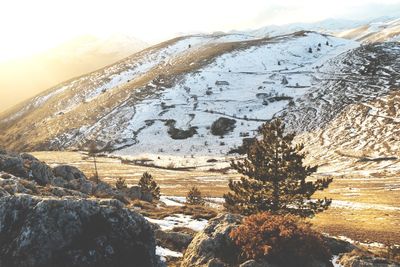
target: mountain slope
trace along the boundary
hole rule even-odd
[[[252,137],[261,123],[277,116],[284,117],[290,129],[302,132],[322,129],[341,114],[349,105],[363,103],[388,95],[397,90],[400,79],[400,49],[397,43],[374,44],[358,47],[360,43],[311,32],[299,32],[272,38],[256,39],[243,34],[181,37],[160,44],[133,55],[127,59],[103,69],[62,84],[8,112],[0,118],[1,142],[10,148],[19,150],[84,149],[90,140],[96,140],[101,148],[118,154],[129,155],[145,153],[161,153],[181,155],[224,155],[232,148],[241,144],[243,137]]]
[[[353,28],[335,34],[339,37],[360,41],[366,43],[371,43],[391,41],[400,41],[400,18],[386,21],[376,21],[372,22]]]
[[[339,19],[329,19],[315,23],[296,23],[278,26],[279,25],[272,25],[247,32],[250,35],[259,37],[259,38],[268,36],[270,37],[289,33],[302,30],[313,31],[332,35],[337,37],[354,40],[365,43],[371,43],[391,41],[400,41],[400,19],[395,17],[381,17],[370,20],[363,20],[359,21]]]
[[[17,103],[29,98],[48,88],[68,79],[87,73],[111,64],[149,46],[142,41],[128,36],[115,34],[107,37],[98,37],[90,35],[86,35],[75,38],[58,46],[35,55],[4,62],[0,62],[0,113],[11,107],[11,103]]]

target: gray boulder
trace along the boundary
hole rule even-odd
[[[141,200],[149,202],[152,202],[153,200],[153,194],[152,196],[151,192],[143,191],[141,193]]]
[[[28,163],[29,169],[29,178],[34,180],[40,185],[45,185],[50,183],[54,178],[54,176],[52,170],[49,166],[42,162],[38,161],[34,160],[36,161],[31,161]]]
[[[38,159],[32,155],[27,153],[24,153],[20,154],[20,155],[23,160],[38,161],[40,160]]]
[[[347,253],[352,251],[357,248],[356,246],[346,241],[330,237],[326,236],[323,237],[325,243],[328,247],[333,255],[337,255],[343,253]]]
[[[93,191],[93,195],[100,198],[110,198],[116,195],[116,193],[112,187],[112,186],[107,183],[103,182],[100,181],[99,183],[95,184],[94,185]]]
[[[54,177],[52,171],[50,167],[33,156],[29,154],[14,155],[12,154],[0,154],[0,171],[3,171],[9,173],[18,177],[25,178],[36,181],[38,184],[43,185],[48,184]]]
[[[22,179],[12,176],[6,179],[2,178],[0,178],[0,189],[2,189],[2,191],[5,191],[9,194],[3,194],[3,196],[12,195],[19,193],[30,194],[34,194],[38,191],[36,191],[36,186],[34,182]]]
[[[92,194],[94,186],[93,182],[89,181],[83,172],[77,168],[73,166],[65,165],[60,165],[52,169],[55,177],[52,182],[53,185],[70,188],[74,190],[79,191],[85,194]]]
[[[139,199],[143,198],[142,197],[142,194],[140,186],[132,186],[124,190],[125,193],[128,198],[132,200]]]
[[[82,180],[87,180],[87,178],[82,171],[81,171],[77,168],[73,166],[65,165],[60,165],[52,169],[53,170],[54,176],[63,178],[64,180],[69,181],[77,179]]]
[[[131,200],[137,200],[135,199],[151,202],[153,201],[153,197],[151,193],[152,192],[145,192],[141,190],[140,186],[134,185],[136,186],[132,186],[123,190],[122,191],[125,196]]]
[[[56,196],[60,197],[69,196],[73,196],[83,198],[89,197],[87,195],[82,193],[78,191],[72,190],[66,188],[54,186],[40,186],[34,181],[23,179],[7,174],[9,177],[5,178],[7,179],[1,178],[5,175],[1,173],[0,182],[0,197],[8,196],[12,195],[21,194],[26,194],[40,196]]]
[[[116,200],[97,201],[74,198],[65,199],[53,198],[43,198],[26,195],[8,196],[0,198],[0,267],[48,267],[52,266],[63,267],[84,267],[88,266],[109,267],[117,266],[122,267],[142,267],[158,265],[158,258],[155,253],[155,239],[149,223],[139,214],[122,207],[122,203]]]
[[[342,266],[347,267],[400,267],[400,264],[398,264],[387,259],[374,256],[375,255],[368,255],[364,253],[347,253],[342,255],[341,256],[339,262]]]
[[[8,196],[10,196],[10,193],[4,189],[0,187],[0,198]]]
[[[229,234],[233,228],[237,227],[242,222],[242,216],[230,214],[223,214],[211,220],[210,219],[208,226],[203,231],[198,233],[188,247],[183,257],[182,263],[182,267],[196,266],[200,267],[223,266],[231,266],[237,263],[237,258],[240,253],[239,249],[230,238]]]
[[[174,251],[178,251],[182,252],[186,250],[186,249],[193,239],[193,236],[190,235],[186,233],[175,232],[173,231],[168,231],[156,230],[155,233],[157,244],[158,245],[162,247],[164,247]]]
[[[71,181],[67,184],[67,187],[77,191],[79,191],[86,194],[91,194],[93,193],[94,183],[88,180],[80,179],[76,179]],[[109,197],[112,195],[107,195],[106,193],[105,197]]]
[[[24,165],[24,160],[19,156],[4,154],[0,154],[0,171],[3,171],[14,175],[19,177],[28,178],[28,173]]]

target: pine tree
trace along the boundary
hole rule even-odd
[[[125,179],[124,179],[120,177],[119,177],[116,182],[115,184],[116,188],[120,190],[128,188],[127,187],[126,183]]]
[[[154,199],[159,200],[160,198],[160,188],[155,181],[151,174],[147,172],[144,172],[138,184],[140,187],[142,192],[152,193],[151,194],[153,198]]]
[[[241,177],[240,181],[229,181],[229,187],[232,192],[224,195],[225,201],[225,206],[229,211],[242,213],[247,215],[259,212],[268,211],[277,214],[291,214],[298,215],[302,217],[310,217],[317,213],[327,209],[332,200],[326,198],[322,199],[310,200],[312,195],[317,191],[326,189],[332,181],[332,178],[318,179],[314,182],[310,181],[305,181],[307,177],[316,172],[317,167],[304,166],[303,161],[306,155],[301,152],[304,148],[303,144],[292,145],[295,134],[284,134],[285,127],[281,120],[277,119],[269,123],[263,124],[259,130],[261,135],[247,150],[247,156],[244,160],[236,161],[232,161],[231,166],[245,177]]]
[[[186,197],[186,203],[190,205],[202,205],[204,204],[204,200],[202,196],[201,191],[195,186],[193,186],[189,191]]]

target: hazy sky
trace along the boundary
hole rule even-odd
[[[116,32],[131,35],[150,43],[161,41],[179,33],[239,30],[260,27],[270,24],[283,24],[295,22],[312,22],[330,18],[364,19],[370,17],[400,15],[400,0],[266,0],[143,0],[22,0],[0,0],[0,61],[41,51],[82,34],[108,35]]]

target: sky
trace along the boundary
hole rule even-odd
[[[100,36],[104,36],[116,33],[120,33],[133,36],[151,44],[185,33],[223,31],[253,29],[272,24],[279,25],[296,22],[314,22],[329,18],[364,19],[372,17],[400,15],[400,0],[288,0],[190,0],[79,0],[0,0],[0,62],[18,57],[22,57],[46,50],[80,35],[89,34]]]

